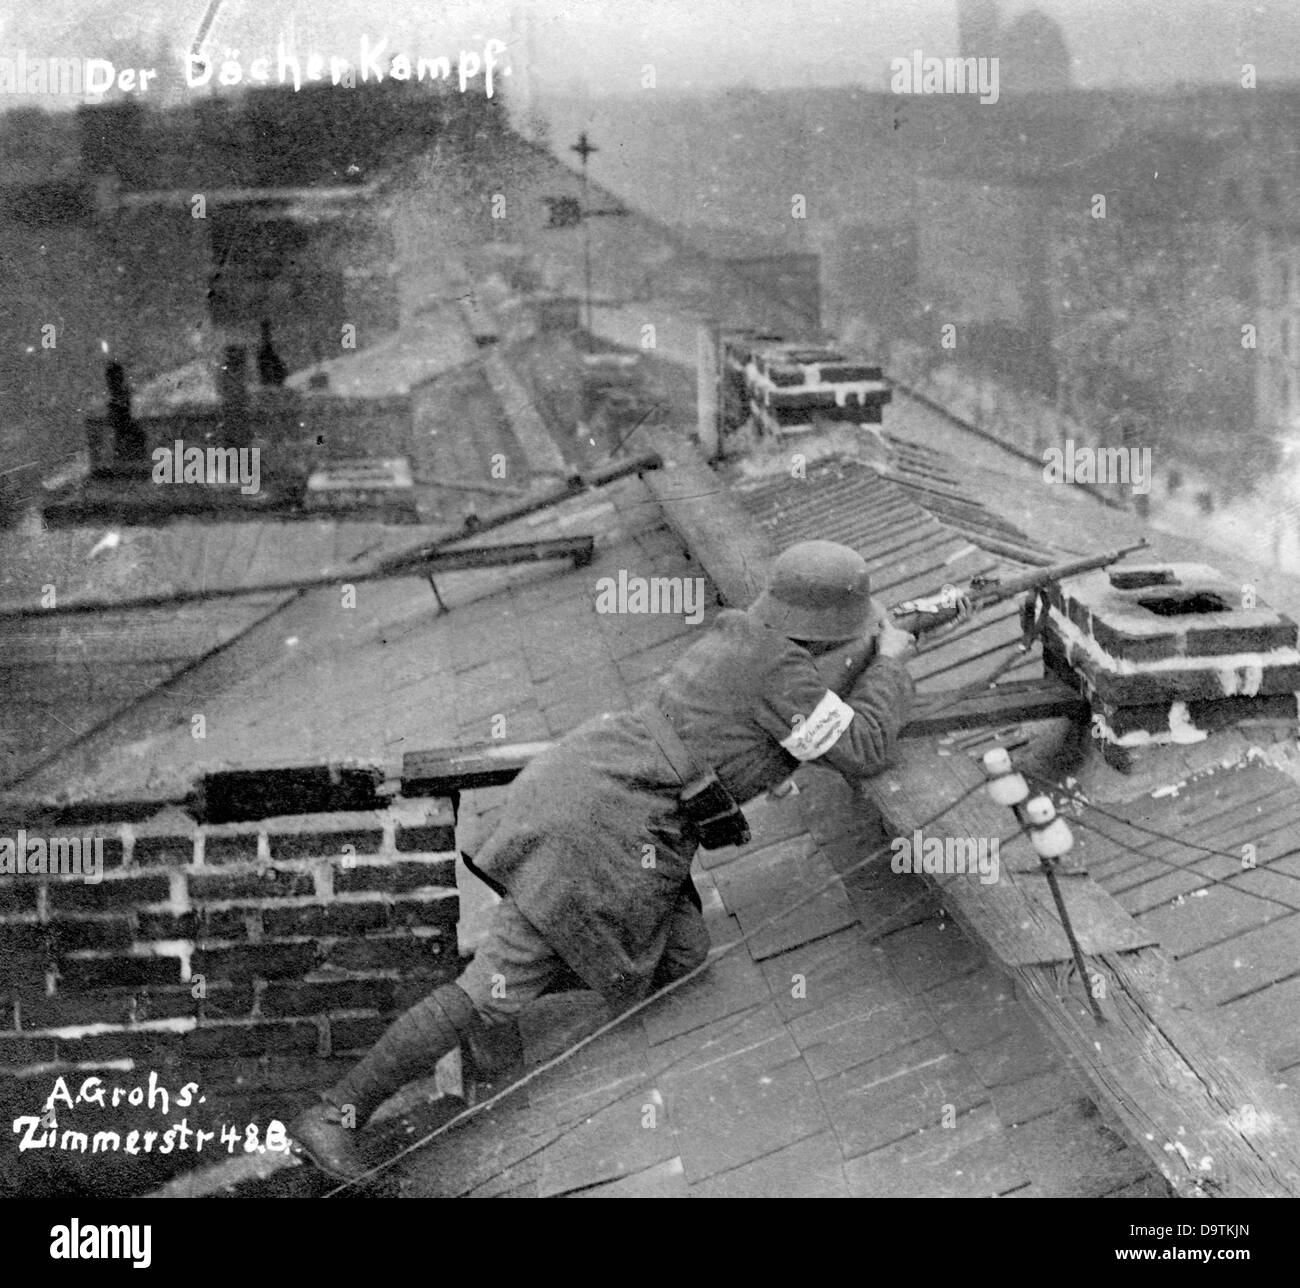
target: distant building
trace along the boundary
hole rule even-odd
[[[1012,20],[1000,33],[996,52],[999,57],[1002,82],[1006,91],[1012,93],[1058,93],[1069,89],[1071,84],[1071,60],[1068,46],[1058,24],[1052,19],[1037,11],[1032,10]]]
[[[779,330],[794,325],[805,338],[821,334],[822,312],[820,277],[821,257],[816,252],[796,250],[779,237],[762,237],[721,229],[695,229],[688,234],[692,248],[700,250],[725,267],[747,288],[752,299],[743,320],[746,326]]]
[[[996,0],[958,0],[958,21],[960,54],[962,58],[995,56],[999,54],[998,44],[999,22]]]
[[[1257,378],[1256,387],[1261,426],[1292,441],[1300,439],[1300,212],[1300,170],[1294,150],[1295,95],[1286,95],[1274,111],[1259,114],[1251,138],[1257,158],[1251,174],[1242,179],[1245,201],[1258,231],[1255,249],[1255,278],[1258,290]]]
[[[127,99],[92,106],[82,105],[76,110],[81,168],[86,175],[114,175],[124,186],[135,187],[147,183],[149,178],[145,144],[145,110],[137,100]]]
[[[951,174],[918,178],[917,265],[917,302],[920,312],[914,327],[918,339],[939,358],[976,364],[1015,384],[1050,396],[1054,387],[1050,309],[1046,292],[1047,228],[1050,194],[1042,184],[1013,179],[985,183]]]
[[[209,211],[212,252],[208,295],[209,319],[232,341],[256,347],[261,317],[275,319],[277,349],[292,371],[308,365],[317,349],[330,353],[338,351],[348,325],[354,327],[353,346],[363,349],[398,326],[400,314],[394,235],[370,189],[301,189],[270,200],[255,190],[229,194],[227,199],[214,201]]]

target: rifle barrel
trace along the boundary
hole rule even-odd
[[[1030,590],[1085,572],[1109,566],[1131,553],[1150,547],[1144,539],[1134,545],[1065,563],[1037,569],[1002,580],[968,588],[967,596],[974,608],[982,608]],[[915,634],[931,630],[955,620],[959,614],[956,606],[932,613],[901,613],[895,610],[890,617],[899,628]]]

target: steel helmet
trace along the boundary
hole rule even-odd
[[[749,608],[749,613],[765,625],[795,640],[836,641],[864,637],[884,615],[871,598],[868,566],[862,556],[845,545],[825,540],[811,540],[794,544],[779,555],[772,567],[767,587]]]

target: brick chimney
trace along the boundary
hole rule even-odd
[[[1210,566],[1187,563],[1127,565],[1077,576],[1050,589],[1043,658],[1049,671],[1083,691],[1091,706],[1093,733],[1108,764],[1127,773],[1159,747],[1202,742],[1221,730],[1238,729],[1269,740],[1295,737],[1300,670],[1296,623],[1254,599],[1253,588],[1236,585]]]

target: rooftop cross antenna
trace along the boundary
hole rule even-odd
[[[569,148],[579,154],[582,163],[583,189],[584,265],[586,328],[589,335],[593,334],[592,311],[592,287],[589,214],[590,210],[589,193],[588,162],[589,156],[599,150],[589,140],[584,130],[580,135],[578,143]]]

